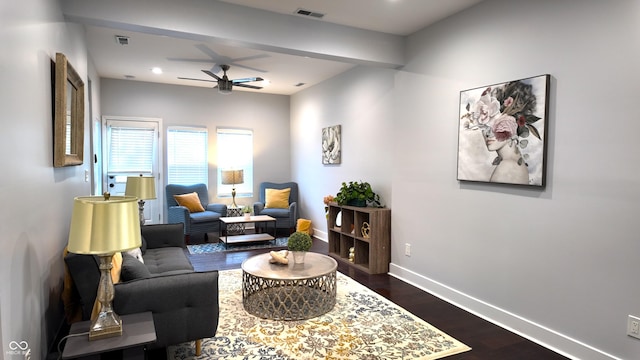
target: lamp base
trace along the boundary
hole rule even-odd
[[[92,320],[89,331],[89,340],[94,340],[118,336],[122,336],[122,322],[118,314],[114,312],[112,302],[114,295],[114,289],[110,271],[112,267],[112,260],[113,254],[99,255],[100,261],[99,267],[101,272],[100,282],[98,287],[97,298],[99,309],[98,314]]]
[[[104,313],[100,313],[99,315],[91,325],[89,331],[89,340],[91,341],[106,338],[120,336],[122,335],[122,321],[117,313],[111,312],[106,312]]]
[[[237,203],[236,205],[235,198],[236,192],[235,188],[236,187],[232,188],[232,206],[233,208],[237,208]]]
[[[139,213],[140,225],[141,227],[144,226],[145,222],[144,209],[144,204],[145,204],[144,200],[140,200],[138,201],[139,209]]]

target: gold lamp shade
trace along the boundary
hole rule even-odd
[[[244,182],[243,177],[243,170],[222,170],[221,174],[222,178],[222,184],[226,185],[230,185],[241,184]]]
[[[151,176],[143,176],[142,174],[139,176],[131,176],[127,178],[125,193],[126,196],[133,196],[138,198],[139,220],[141,226],[145,225],[144,204],[145,204],[144,200],[156,199],[155,184],[155,178]]]
[[[156,199],[155,178],[151,176],[139,176],[133,176],[127,177],[125,196],[134,196],[141,200],[145,200]]]
[[[116,252],[134,249],[141,246],[141,233],[139,220],[137,198],[130,196],[113,196],[106,200],[103,196],[75,197],[69,236],[68,251],[80,254],[92,254],[96,255],[107,254],[112,254]]]

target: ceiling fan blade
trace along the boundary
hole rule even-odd
[[[231,64],[235,67],[239,67],[250,70],[255,71],[253,72],[267,73],[268,71],[261,69],[259,69],[252,67],[240,64],[234,62],[234,63]]]
[[[201,71],[208,75],[218,80],[222,80],[221,79],[219,76],[208,70],[203,70]]]
[[[194,46],[206,55],[210,57],[210,59],[214,60],[214,61],[220,57],[220,55],[210,48],[205,44],[198,44]]]
[[[247,82],[259,81],[263,81],[264,79],[260,77],[252,77],[248,78],[243,78],[230,80],[232,81],[234,85]]]
[[[234,86],[247,88],[256,89],[262,89],[262,87],[253,85],[246,84],[242,83],[236,84],[234,82]]]
[[[197,59],[179,58],[167,58],[168,61],[190,62],[195,63],[215,63],[215,60],[209,59]]]
[[[212,82],[216,83],[218,82],[214,80],[202,79],[192,78],[182,77],[178,77],[178,79],[187,80],[193,80],[197,81]]]

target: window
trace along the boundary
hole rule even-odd
[[[236,191],[236,197],[253,197],[253,134],[252,130],[227,128],[217,128],[217,148],[218,158],[217,181],[218,197],[231,197],[231,192],[234,185],[225,185],[221,184],[221,170],[243,170],[243,183],[235,185]]]
[[[153,170],[155,130],[153,127],[134,127],[125,122],[111,121],[108,126],[109,144],[109,150],[108,155],[109,167],[108,171],[111,173],[121,173],[152,174]]]
[[[208,166],[207,153],[208,133],[206,128],[184,127],[168,127],[167,134],[167,178],[168,184],[174,184],[189,185],[199,183],[205,183],[208,187]]]

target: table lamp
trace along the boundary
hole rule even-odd
[[[93,340],[122,335],[122,321],[113,309],[114,288],[110,272],[112,267],[112,257],[116,252],[134,249],[141,246],[141,233],[135,197],[125,196],[116,196],[110,197],[108,192],[102,196],[75,197],[69,235],[68,251],[73,253],[99,256],[101,274],[97,294],[100,310],[96,318],[92,319],[89,332],[89,340]]]
[[[234,186],[237,184],[241,184],[244,182],[243,177],[243,170],[221,170],[222,182],[223,185],[233,185],[232,190],[232,207],[237,207],[235,200],[236,191]]]
[[[151,176],[145,176],[142,175],[138,176],[131,176],[127,178],[125,193],[126,196],[134,196],[138,198],[140,225],[141,226],[145,225],[144,208],[145,200],[156,199],[155,178]]]

